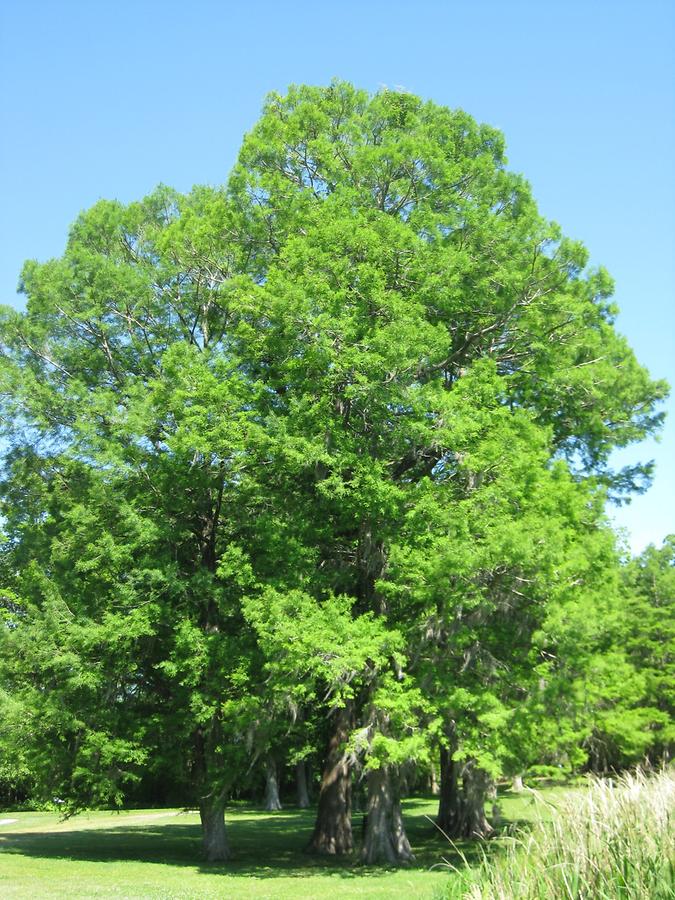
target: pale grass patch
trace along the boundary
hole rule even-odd
[[[585,789],[575,791],[553,807],[533,792],[542,809],[530,828],[517,830],[509,839],[502,854],[485,856],[479,868],[467,876],[463,886],[455,883],[450,895],[468,900],[627,900],[673,900],[675,896],[675,775],[670,770],[648,775],[638,770],[614,780],[592,779]]]

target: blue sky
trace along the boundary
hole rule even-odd
[[[619,326],[651,373],[675,383],[675,8],[671,0],[568,2],[452,2],[259,2],[85,0],[0,0],[0,302],[17,304],[16,283],[24,259],[60,255],[70,225],[80,211],[102,197],[133,201],[162,181],[184,191],[196,183],[223,183],[234,160],[243,134],[256,121],[264,95],[294,82],[325,83],[338,76],[373,91],[384,85],[404,88],[471,114],[505,131],[511,167],[529,178],[543,214],[558,221],[568,235],[586,242],[594,264],[604,264],[616,279]],[[655,458],[657,469],[652,490],[615,514],[616,524],[628,529],[634,550],[675,530],[675,401],[667,402],[670,415],[660,444],[649,442],[621,454],[620,461]]]

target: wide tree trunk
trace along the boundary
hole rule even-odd
[[[268,755],[265,761],[265,774],[266,782],[264,800],[264,809],[267,811],[278,811],[282,809],[279,794],[279,787],[277,766],[276,761],[273,757]]]
[[[512,791],[515,793],[520,793],[524,791],[524,786],[522,774],[517,774],[513,776],[512,783]]]
[[[474,760],[467,760],[461,767],[461,788],[459,787],[458,778],[460,766],[452,759],[452,751],[442,749],[441,754],[441,794],[437,823],[439,827],[448,838],[484,838],[492,833],[493,829],[485,814],[485,804],[493,788],[492,780],[485,771],[477,767]]]
[[[310,803],[307,780],[307,770],[305,760],[301,760],[296,763],[296,776],[297,798],[297,803],[299,807],[304,809],[309,807]]]
[[[227,860],[230,854],[227,842],[224,816],[225,802],[224,798],[209,796],[200,801],[199,808],[202,830],[204,855],[207,861],[215,862]]]
[[[455,836],[462,816],[462,799],[458,779],[459,764],[452,759],[453,750],[441,746],[440,753],[440,771],[441,781],[440,785],[439,808],[436,823],[441,831],[449,837]]]
[[[489,774],[477,767],[473,761],[469,761],[465,764],[462,775],[463,783],[464,810],[466,837],[486,837],[494,831],[485,814],[485,803],[493,789],[493,784]]]
[[[490,776],[483,770],[477,767],[473,760],[468,760],[464,765],[462,771],[462,824],[460,837],[475,838],[486,838],[494,831],[485,814],[485,805],[493,786]]]
[[[387,767],[368,771],[368,802],[362,859],[365,864],[379,864],[400,865],[410,862],[414,857],[403,824],[398,787],[394,773]]]
[[[351,821],[351,773],[348,761],[344,752],[344,745],[348,738],[351,721],[351,707],[345,707],[338,712],[334,732],[330,739],[319,797],[317,815],[314,831],[308,849],[317,853],[329,855],[340,855],[348,853],[353,849],[353,839]]]

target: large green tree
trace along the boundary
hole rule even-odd
[[[3,571],[18,610],[3,633],[2,684],[13,710],[15,744],[27,747],[46,794],[57,792],[75,805],[119,799],[121,783],[149,765],[175,774],[199,802],[208,857],[227,856],[222,812],[232,784],[298,709],[312,707],[333,721],[313,843],[319,852],[345,852],[352,844],[349,810],[350,766],[364,764],[370,789],[365,858],[398,861],[410,856],[398,805],[398,773],[405,758],[426,759],[443,715],[463,711],[451,688],[434,685],[420,633],[439,617],[454,658],[471,646],[472,627],[482,655],[513,632],[524,645],[541,617],[529,609],[546,601],[541,582],[555,569],[549,545],[564,526],[545,523],[576,514],[564,497],[576,480],[619,491],[634,487],[646,470],[611,473],[609,453],[655,429],[665,384],[652,381],[613,326],[610,277],[588,270],[585,250],[539,216],[526,181],[506,169],[502,136],[465,115],[397,92],[368,95],[340,81],[327,88],[299,87],[269,98],[224,190],[198,188],[184,196],[163,188],[135,205],[101,202],[75,223],[63,258],[24,267],[25,313],[4,311],[1,337],[4,434],[9,446],[3,492],[6,536]],[[423,554],[434,554],[433,590],[409,584]],[[526,598],[506,624],[503,610],[519,593]],[[39,768],[42,758],[54,752],[59,765]],[[472,608],[470,631],[455,624]],[[516,586],[531,576],[533,598]],[[431,655],[445,671],[433,637]]]
[[[650,380],[614,328],[610,278],[603,271],[585,272],[586,251],[539,217],[525,182],[505,169],[501,136],[466,117],[404,95],[384,93],[372,98],[339,83],[328,89],[299,88],[269,100],[260,122],[246,140],[232,183],[235,190],[256,200],[252,217],[271,248],[284,247],[262,290],[258,333],[265,349],[289,428],[299,437],[315,434],[317,454],[325,453],[318,477],[320,492],[338,505],[323,573],[378,614],[412,638],[411,608],[390,603],[397,577],[389,558],[425,485],[440,505],[450,505],[458,521],[479,483],[499,471],[500,452],[518,454],[522,482],[559,457],[574,474],[615,491],[634,487],[641,470],[611,473],[606,465],[612,449],[638,438],[658,424],[654,406],[665,387]],[[441,539],[452,545],[446,567],[457,564],[465,599],[478,580],[482,594],[494,568],[497,593],[522,575],[521,548],[505,542],[501,557],[484,565],[477,559],[486,533],[475,527],[478,554],[457,538],[457,525]],[[491,514],[533,528],[515,498],[503,497],[492,501]],[[500,602],[490,596],[477,616],[488,633],[496,623],[488,612]],[[481,427],[497,436],[480,459]],[[446,589],[443,599],[451,623],[463,606],[451,602]],[[527,633],[538,617],[525,614],[516,627]],[[539,534],[542,543],[558,539],[552,528]],[[424,532],[433,521],[428,512],[416,525]]]
[[[8,691],[24,703],[28,732],[16,738],[55,762],[36,766],[46,796],[60,795],[75,804],[119,799],[120,783],[146,765],[157,766],[188,783],[202,814],[208,856],[226,855],[221,813],[230,785],[248,761],[245,733],[261,702],[250,676],[256,661],[256,641],[241,612],[239,600],[251,579],[241,546],[272,546],[283,539],[257,478],[260,427],[247,394],[251,386],[228,342],[230,281],[224,275],[242,248],[218,242],[217,257],[197,262],[210,248],[226,203],[218,192],[197,191],[185,198],[163,188],[141,204],[100,203],[75,223],[64,258],[43,265],[27,264],[21,281],[28,300],[26,313],[6,312],[3,328],[4,351],[5,429],[12,447],[5,466],[6,569],[22,608],[15,628],[5,631]],[[258,558],[258,570],[281,563]],[[283,559],[293,566],[288,546]]]

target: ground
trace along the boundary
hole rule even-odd
[[[172,898],[234,898],[241,900],[318,900],[338,898],[430,899],[442,893],[452,873],[443,860],[462,867],[460,857],[431,824],[438,801],[430,798],[405,800],[404,816],[417,861],[404,871],[358,866],[354,860],[339,862],[312,857],[302,852],[311,834],[314,812],[292,809],[268,814],[249,806],[236,805],[227,811],[228,832],[234,858],[225,865],[200,863],[200,827],[197,813],[178,810],[132,810],[120,812],[95,811],[63,822],[54,812],[0,812],[0,896],[5,900],[12,898],[151,898],[165,900]],[[535,806],[531,795],[505,795],[500,801],[505,821],[529,819]],[[460,849],[475,859],[476,846],[463,843]],[[361,817],[354,816],[355,833],[359,834]],[[546,791],[547,800],[558,794]]]

